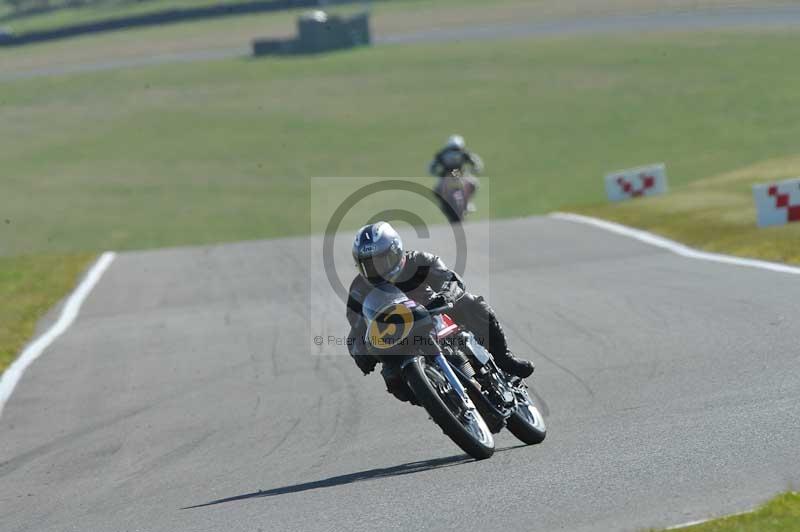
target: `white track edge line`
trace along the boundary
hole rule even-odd
[[[104,252],[89,270],[81,282],[68,298],[57,321],[50,328],[34,341],[27,345],[19,356],[6,370],[0,377],[0,417],[5,405],[25,371],[50,345],[70,327],[77,317],[83,303],[116,257],[114,252]]]
[[[762,269],[782,273],[800,275],[800,268],[784,264],[701,251],[660,236],[613,222],[572,213],[555,212],[548,215],[552,218],[590,225],[664,249],[685,257],[728,264]],[[712,517],[688,522],[668,527],[664,530],[672,530],[689,527],[705,523],[719,518]],[[724,516],[722,518],[734,517],[753,512],[749,510]]]
[[[603,229],[607,231],[638,240],[644,243],[667,250],[684,257],[738,266],[756,268],[785,274],[800,275],[800,268],[779,263],[738,257],[722,254],[706,252],[695,249],[666,238],[642,230],[636,229],[617,223],[586,216],[571,213],[555,212],[549,215],[551,218],[589,225]]]
[[[712,518],[705,518],[707,519],[702,519],[691,521],[684,523],[667,527],[663,530],[673,530],[690,527],[706,523],[714,519]]]
[[[752,513],[756,510],[748,510],[718,517],[713,517],[691,521],[684,523],[676,525],[671,526],[664,529],[665,530],[675,530],[694,526],[710,522],[716,520],[721,520],[736,517]]]

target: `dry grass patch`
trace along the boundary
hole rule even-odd
[[[622,203],[579,207],[573,210],[580,213],[608,219],[656,233],[705,250],[788,263],[800,264],[800,224],[763,228],[756,227],[756,214],[752,196],[752,185],[800,176],[800,156],[767,161],[701,180],[676,189],[667,195]]]

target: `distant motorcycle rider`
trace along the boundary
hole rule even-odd
[[[467,150],[464,138],[460,135],[454,134],[449,137],[445,146],[435,154],[433,159],[429,164],[429,173],[439,179],[434,189],[438,194],[442,195],[442,190],[445,179],[455,172],[463,178],[472,189],[472,194],[479,188],[479,181],[474,174],[480,174],[484,168],[482,159],[475,153]],[[469,167],[470,171],[464,171]]]
[[[378,360],[369,354],[364,341],[367,325],[362,313],[362,303],[374,286],[388,282],[406,293],[408,297],[429,308],[441,306],[451,302],[454,306],[448,313],[457,322],[475,334],[476,338],[488,340],[483,343],[493,355],[498,366],[507,373],[523,378],[530,376],[534,370],[533,364],[528,361],[516,358],[508,349],[506,337],[493,310],[482,298],[466,291],[464,283],[458,274],[448,269],[440,258],[430,253],[412,250],[404,250],[401,237],[388,222],[378,222],[363,227],[356,233],[352,253],[360,274],[351,283],[347,305],[347,318],[351,327],[347,343],[351,356],[365,375],[373,371]],[[397,368],[384,364],[381,372],[389,392],[405,402],[413,399]]]

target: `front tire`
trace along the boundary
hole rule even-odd
[[[456,205],[452,205],[450,202],[443,198],[440,198],[440,206],[443,213],[447,219],[451,223],[460,223],[464,221],[465,209],[461,209]]]
[[[484,420],[474,408],[461,416],[467,416],[466,420],[459,419],[453,411],[458,406],[444,390],[450,388],[450,393],[455,394],[444,376],[436,366],[429,365],[424,357],[418,357],[404,367],[404,374],[406,381],[418,400],[426,410],[433,420],[453,442],[469,455],[478,460],[489,458],[494,454],[494,439]]]
[[[543,417],[541,413],[530,398],[526,389],[520,390],[515,391],[518,404],[511,416],[507,419],[506,426],[513,435],[523,442],[529,445],[539,444],[546,438],[546,425]]]

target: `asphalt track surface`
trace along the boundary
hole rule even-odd
[[[800,23],[800,6],[785,5],[754,8],[721,8],[674,12],[656,12],[631,15],[616,15],[541,21],[527,21],[511,24],[499,24],[430,30],[395,34],[376,34],[374,40],[377,45],[429,42],[449,42],[570,35],[614,33],[639,33],[673,31],[704,31],[724,29],[767,29],[796,28]],[[0,71],[0,82],[22,79],[156,65],[246,57],[251,54],[248,42],[239,47],[188,51],[79,64],[69,64],[52,67],[10,72]]]
[[[796,318],[800,288],[794,276],[685,258],[600,229],[545,217],[467,225],[467,280],[473,290],[487,293],[507,328],[513,348],[537,361],[533,384],[549,423],[548,439],[539,446],[523,447],[506,431],[497,436],[499,450],[491,460],[475,462],[462,455],[419,408],[400,403],[384,392],[379,375],[361,376],[341,346],[315,347],[311,334],[344,334],[343,308],[322,274],[319,238],[301,238],[120,254],[88,299],[76,323],[26,373],[0,419],[0,518],[2,531],[511,530],[633,530],[744,510],[800,481],[800,381]],[[453,233],[448,226],[434,228],[422,245],[453,261]],[[336,245],[338,263],[348,262],[347,234]]]

